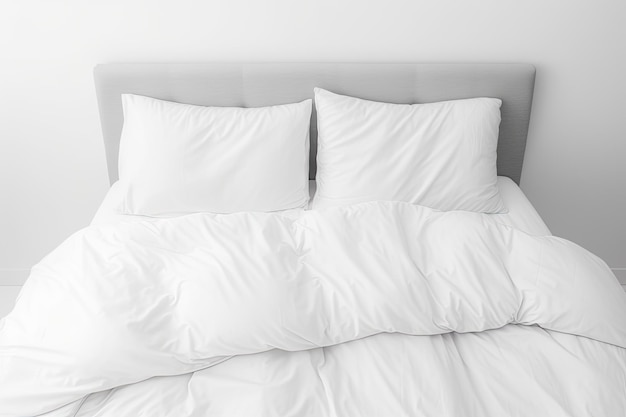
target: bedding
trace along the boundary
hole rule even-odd
[[[507,213],[490,214],[497,217],[499,222],[515,227],[531,234],[540,235],[550,235],[550,231],[535,209],[519,187],[514,181],[507,177],[498,177],[497,182],[498,189],[504,204],[507,208]],[[122,197],[119,182],[115,182],[109,190],[91,222],[92,225],[122,221],[139,221],[143,220],[143,216],[124,215],[119,208]],[[310,180],[308,189],[312,200],[316,193],[316,181]],[[290,212],[297,213],[298,210],[283,211],[284,216]],[[311,209],[311,200],[306,208]]]
[[[497,187],[497,151],[502,99],[485,97],[421,104],[396,104],[377,102],[336,94],[316,87],[315,94],[318,130],[317,179],[318,189],[312,208],[322,208],[368,201],[389,200],[410,202],[442,210],[462,210],[495,213],[506,211]]]
[[[201,212],[228,213],[242,211],[275,211],[304,206],[308,201],[308,187],[309,130],[311,113],[311,99],[299,103],[253,108],[223,107],[206,107],[177,103],[131,94],[122,94],[124,121],[120,144],[119,161],[120,186],[122,197],[119,209],[123,213],[156,216]]]
[[[11,314],[0,322],[0,415],[172,415],[246,416],[253,415],[342,416],[414,415],[462,416],[541,415],[623,415],[626,405],[626,296],[605,263],[592,254],[563,238],[531,235],[501,222],[499,216],[460,211],[442,212],[402,202],[369,202],[321,210],[271,213],[249,212],[226,215],[201,214],[94,225],[77,232],[34,268]]]

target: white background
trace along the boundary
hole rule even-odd
[[[20,284],[29,268],[72,232],[87,224],[109,188],[92,76],[94,64],[116,62],[297,61],[456,62],[522,62],[535,64],[538,71],[531,126],[521,187],[555,234],[573,240],[604,258],[618,275],[626,276],[626,26],[626,3],[619,0],[515,0],[397,0],[375,1],[349,0],[247,0],[199,1],[67,0],[63,1],[1,0],[0,13],[0,285]]]

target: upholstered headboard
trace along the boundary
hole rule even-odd
[[[419,103],[475,97],[496,97],[503,100],[498,149],[498,175],[507,176],[519,183],[522,167],[530,116],[535,76],[535,67],[523,64],[417,64],[341,63],[268,63],[238,64],[209,63],[205,64],[105,64],[96,66],[94,73],[107,159],[110,183],[118,180],[118,150],[123,120],[120,93],[132,93],[177,102],[201,105],[254,107],[296,102],[313,97],[313,87],[320,87],[334,92],[371,100],[395,103]],[[316,114],[312,114],[311,139],[310,178],[314,178],[316,170],[315,161],[317,137]]]

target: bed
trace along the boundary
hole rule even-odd
[[[75,234],[34,267],[12,313],[0,322],[0,416],[406,416],[624,416],[626,407],[626,295],[604,262],[576,244],[553,236],[519,186],[534,87],[535,67],[521,64],[306,64],[109,64],[96,66],[95,75],[111,188],[89,226]],[[197,133],[232,120],[218,131],[249,142],[212,143],[220,158],[197,158],[209,139]],[[434,140],[418,152],[406,147],[406,135]]]

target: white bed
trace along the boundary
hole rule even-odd
[[[53,416],[134,416],[138,415],[181,416],[379,416],[383,415],[430,416],[520,416],[543,415],[557,416],[620,415],[625,408],[624,379],[626,372],[626,350],[600,341],[533,326],[509,324],[502,328],[480,332],[455,333],[427,336],[385,333],[328,347],[292,352],[277,350],[234,357],[208,368],[173,376],[156,376],[144,381],[90,394],[46,415]],[[496,221],[537,236],[550,235],[549,230],[518,186],[510,178],[500,177],[498,183],[509,213],[488,215]],[[92,223],[96,227],[108,227],[121,223],[133,224],[158,223],[163,219],[119,214],[116,210],[119,198],[115,185],[106,197]],[[279,215],[297,218],[303,210],[292,210]],[[315,191],[315,182],[310,181],[311,196]]]
[[[33,268],[13,311],[0,322],[0,417],[43,415],[53,417],[196,416],[217,417],[282,416],[315,417],[444,416],[625,416],[626,405],[626,296],[605,262],[576,244],[552,235],[519,186],[535,70],[525,65],[309,64],[249,64],[147,65],[104,65],[95,70],[112,186],[89,227],[75,233]],[[377,177],[367,170],[380,159],[388,171],[411,164],[417,142],[401,141],[398,153],[385,156],[399,125],[392,116],[391,128],[370,137],[379,125],[359,131],[352,152],[339,152],[340,165],[332,166],[329,120],[342,124],[356,119],[341,112],[318,114],[320,122],[296,124],[294,114],[310,111],[314,85],[396,103],[460,99],[453,102],[402,105],[381,103],[316,90],[331,100],[342,100],[372,121],[381,115],[364,107],[406,115],[411,132],[424,127],[439,140],[464,139],[437,149],[421,148],[415,154],[425,156],[416,175]],[[358,191],[359,201],[319,208],[305,207],[307,178],[316,177],[324,190],[337,172],[375,189]],[[243,127],[245,143],[229,142],[208,164],[231,174],[204,176],[207,137],[199,134],[230,118],[218,140]],[[435,178],[428,197],[454,205],[460,193],[483,209],[438,208],[415,197],[385,197],[388,190],[406,192],[408,184]],[[123,94],[128,125],[135,141],[119,150]],[[273,174],[282,187],[254,181],[260,172]],[[309,137],[321,144],[317,159],[312,145],[310,173],[307,164]],[[250,134],[269,126],[261,144]],[[480,205],[484,190],[497,205]],[[293,130],[280,142],[285,119]],[[309,196],[323,192],[309,180]],[[272,106],[253,110],[218,106]],[[259,188],[288,198],[268,198]],[[205,204],[227,211],[197,209]],[[143,110],[150,118],[133,118]],[[336,186],[349,197],[352,190]],[[284,117],[279,125],[267,122]]]
[[[389,333],[324,348],[294,352],[276,350],[233,358],[216,366],[178,376],[154,377],[146,381],[91,394],[48,415],[55,416],[124,416],[147,415],[174,416],[373,416],[392,415],[423,416],[529,416],[533,415],[572,416],[604,415],[619,416],[626,407],[623,377],[626,373],[626,350],[590,339],[544,329],[538,326],[508,325],[503,328],[476,333],[451,333],[435,336],[417,336]],[[497,221],[538,236],[550,235],[549,230],[518,186],[510,178],[500,177],[497,183],[510,212],[490,215]],[[106,197],[93,221],[95,225],[161,220],[120,214],[115,211],[118,198],[115,185]],[[315,191],[315,182],[310,181],[311,196]],[[297,216],[296,210],[285,216]]]

